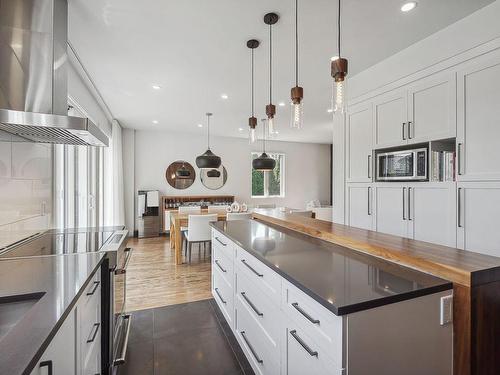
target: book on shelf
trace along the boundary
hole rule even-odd
[[[456,159],[455,152],[453,151],[432,151],[431,156],[431,176],[430,174],[431,181],[456,181],[456,176],[455,163]]]

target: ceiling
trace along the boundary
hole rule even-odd
[[[281,16],[274,29],[274,73],[273,103],[285,102],[285,107],[277,107],[278,140],[325,143],[331,143],[331,114],[327,113],[330,100],[329,58],[336,54],[336,0],[299,0],[300,64],[300,83],[304,88],[304,128],[300,131],[289,129],[290,108],[289,103],[290,88],[294,85],[293,0],[176,0],[148,0],[69,0],[69,38],[112,113],[124,127],[140,129],[159,129],[201,134],[205,132],[205,112],[214,112],[211,129],[213,134],[246,138],[250,104],[250,53],[245,41],[255,37],[262,43],[255,53],[256,74],[256,118],[264,117],[265,105],[268,101],[268,28],[263,22],[263,15],[273,10]],[[492,0],[419,0],[416,8],[407,14],[400,11],[402,0],[343,0],[343,53],[349,60],[351,76],[359,72],[492,2]],[[151,85],[161,85],[161,90],[154,90]],[[220,98],[226,93],[229,99]]]

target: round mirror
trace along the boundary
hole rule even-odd
[[[224,166],[220,166],[219,168],[209,169],[202,169],[200,172],[200,178],[203,185],[209,189],[213,190],[217,190],[224,186],[227,180],[227,172]]]
[[[179,160],[181,161],[176,161],[170,164],[166,171],[166,178],[168,182],[173,188],[178,189],[185,189],[191,186],[194,182],[196,178],[196,173],[194,169],[191,164],[185,161]]]

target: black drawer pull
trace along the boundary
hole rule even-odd
[[[87,341],[87,343],[90,343],[94,341],[96,337],[99,330],[100,324],[101,323],[95,323],[93,327],[93,332],[90,337]]]
[[[292,303],[292,306],[307,319],[312,323],[315,324],[320,324],[320,321],[311,317],[310,315],[301,308],[297,302],[293,302],[295,303]]]
[[[245,292],[242,292],[240,293],[245,300],[248,304],[254,311],[258,316],[263,316],[264,314],[258,310],[248,297],[247,297]]]
[[[227,246],[227,244],[223,242],[217,237],[214,238],[222,245],[225,246]]]
[[[86,294],[88,296],[89,296],[93,295],[96,291],[100,284],[100,281],[96,281],[95,280],[94,285],[91,291]]]
[[[249,348],[252,354],[258,363],[262,365],[263,361],[256,353],[252,346],[248,340],[246,336],[245,331],[240,331],[242,337]]]
[[[317,351],[313,351],[297,334],[295,329],[289,332],[295,340],[307,351],[309,355],[313,356],[318,357],[318,353]]]
[[[49,368],[48,369],[48,375],[53,375],[53,365],[52,360],[47,360],[49,361],[44,361],[40,362],[39,366],[40,368],[45,367]]]
[[[222,272],[226,273],[228,271],[224,269],[220,264],[218,260],[215,260],[216,265],[217,265]]]
[[[253,267],[248,264],[247,263],[245,259],[241,260],[241,262],[247,267],[256,275],[259,277],[263,277],[264,275],[259,273],[259,272],[256,271]]]
[[[223,298],[220,293],[218,288],[216,288],[214,289],[220,299],[223,304],[226,304],[227,303]]]

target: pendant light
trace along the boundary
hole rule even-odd
[[[263,151],[261,155],[252,161],[252,165],[254,170],[259,171],[264,171],[262,172],[270,171],[274,169],[276,165],[276,161],[272,158],[267,155],[265,151],[266,131],[266,123],[267,119],[262,119],[263,137]]]
[[[346,92],[346,77],[348,73],[348,60],[341,57],[341,0],[338,0],[338,34],[337,32],[338,39],[337,43],[338,51],[338,58],[331,61],[331,75],[333,79],[332,102],[332,107],[334,113],[344,113],[346,108],[346,99],[347,101]]]
[[[207,119],[207,151],[203,154],[196,158],[196,164],[198,168],[203,169],[208,169],[219,168],[221,164],[221,158],[213,153],[210,149],[210,117],[214,114],[210,113],[206,113]]]
[[[295,0],[295,86],[291,90],[291,122],[290,124],[292,128],[300,129],[302,127],[303,115],[303,88],[298,85],[298,24],[298,0]]]
[[[249,140],[250,144],[254,143],[256,139],[256,133],[257,119],[254,115],[254,51],[260,44],[258,40],[252,39],[247,42],[247,47],[251,49],[251,116],[249,119]]]
[[[190,178],[191,174],[191,172],[186,168],[184,162],[180,168],[176,170],[175,174],[177,178],[184,179]]]
[[[280,17],[275,13],[269,13],[264,16],[264,20],[265,24],[269,25],[269,103],[266,107],[266,113],[268,120],[268,130],[270,135],[273,136],[276,130],[275,128],[274,119],[276,112],[276,107],[272,103],[272,25],[276,24]]]

